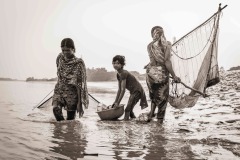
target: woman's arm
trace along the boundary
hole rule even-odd
[[[174,81],[179,82],[181,81],[179,77],[176,76],[174,71],[173,70],[171,59],[171,52],[170,54],[171,48],[171,44],[168,44],[167,49],[166,47],[165,58],[165,65],[167,69],[170,73],[172,76],[174,80]]]
[[[83,105],[82,107],[83,103],[87,109],[88,103],[85,101],[88,101],[88,99],[86,99],[88,95],[86,86],[86,68],[83,60],[82,59],[78,59],[78,71],[73,79],[75,86],[77,90],[78,103],[77,104],[77,110],[79,113],[79,117],[82,117],[84,113],[83,109]]]
[[[175,75],[174,70],[173,72],[171,60],[168,60],[166,61],[165,62],[166,67],[172,76],[174,81],[177,83],[180,83],[181,81],[181,79]]]
[[[79,118],[82,117],[83,113],[84,114],[82,106],[81,97],[81,91],[79,87],[75,87],[77,88],[78,100],[77,106],[77,110],[79,113]]]
[[[173,77],[175,77],[176,76],[172,68],[172,65],[171,60],[166,60],[165,63],[165,65],[167,69],[170,73],[172,76]]]
[[[82,100],[78,102],[82,102],[81,105],[84,105],[86,109],[87,107],[88,109],[89,102],[88,95],[87,82],[87,78],[86,69],[84,61],[80,58],[78,60],[79,73],[78,71],[77,76],[77,83],[80,90],[79,89],[80,93],[78,96],[79,100],[80,99]]]

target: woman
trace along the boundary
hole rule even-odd
[[[151,33],[153,40],[148,46],[148,52],[150,60],[150,63],[145,67],[147,70],[147,75],[146,79],[149,90],[149,93],[151,101],[151,110],[149,114],[149,121],[153,116],[154,118],[154,113],[157,106],[158,108],[157,118],[162,120],[164,119],[167,103],[169,92],[169,73],[171,74],[175,82],[180,82],[180,78],[176,76],[172,68],[171,57],[171,43],[167,41],[166,40],[164,33],[163,28],[159,26],[156,26],[152,28]]]
[[[81,117],[84,113],[82,106],[82,103],[87,109],[89,104],[88,95],[86,80],[86,70],[85,66],[84,61],[80,58],[75,57],[74,52],[75,54],[75,48],[73,40],[69,38],[62,39],[61,46],[62,52],[58,55],[56,63],[57,63],[57,69],[58,81],[55,86],[53,98],[53,112],[57,121],[65,120],[62,113],[63,106],[67,111],[67,120],[71,120],[75,118],[76,111],[79,112],[79,117]]]

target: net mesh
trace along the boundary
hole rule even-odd
[[[202,95],[199,92],[204,94],[207,87],[217,84],[219,81],[219,74],[217,58],[218,48],[218,32],[219,16],[220,12],[219,11],[201,25],[172,45],[172,55],[171,59],[174,71],[177,76],[181,78],[182,83],[172,83],[170,86],[170,93],[169,102],[172,106],[176,108],[180,108],[191,107],[195,105],[198,99]],[[200,92],[193,91],[194,89]]]

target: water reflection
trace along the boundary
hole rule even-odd
[[[53,134],[52,138],[53,138],[52,142],[57,145],[51,147],[51,151],[65,156],[70,158],[71,159],[83,158],[84,156],[83,154],[85,150],[87,143],[85,135],[85,133],[83,130],[82,123],[78,121],[70,121],[66,123],[54,123],[53,126]]]
[[[125,122],[123,121],[109,122],[99,121],[98,125],[99,131],[105,133],[99,137],[101,141],[106,141],[107,138],[109,142],[111,142],[113,146],[111,150],[115,153],[114,154],[113,158],[116,159],[152,159],[161,156],[159,157],[164,157],[165,155],[165,150],[163,146],[163,144],[167,142],[166,141],[161,134],[165,131],[161,128],[158,133],[156,133],[152,132],[152,128],[150,127],[161,127],[161,123],[154,123],[155,125],[156,126],[152,125],[151,126],[144,124],[137,124],[136,121]]]
[[[155,121],[148,124],[142,124],[135,121],[125,122],[119,121],[113,122],[115,121],[109,122],[100,121],[97,124],[99,133],[103,133],[99,138],[99,140],[105,142],[107,141],[113,145],[112,149],[108,148],[114,152],[113,159],[143,159],[147,160],[168,159],[194,159],[194,155],[191,148],[189,144],[185,143],[185,141],[182,134],[177,133],[173,133],[173,130],[169,130],[168,127],[161,122]]]
[[[86,112],[85,118],[81,118],[80,120],[60,122],[54,123],[52,127],[53,133],[52,142],[57,145],[51,147],[53,152],[59,154],[66,156],[66,158],[75,159],[79,158],[80,159],[127,159],[131,160],[142,159],[148,160],[163,159],[193,159],[197,156],[193,152],[192,145],[187,142],[185,137],[191,136],[192,133],[179,132],[179,129],[174,128],[169,121],[163,121],[165,122],[155,120],[147,124],[140,123],[134,120],[128,121],[100,121],[98,116],[93,113],[92,108],[90,112]],[[90,154],[96,154],[94,156]],[[86,153],[91,155],[86,155]]]

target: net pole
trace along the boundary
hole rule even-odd
[[[50,94],[53,90],[48,95],[43,98],[43,100],[39,102],[39,104],[37,105],[32,110],[34,110],[35,108],[39,108],[50,99],[52,98],[52,96],[43,102],[42,101]],[[97,99],[92,96],[91,94],[87,93],[95,102],[100,103]],[[82,90],[82,88],[80,88]],[[42,102],[42,103],[41,103]],[[41,103],[41,104],[40,103]],[[40,104],[40,105],[39,104]]]
[[[212,57],[213,55],[214,45],[216,42],[215,43],[217,34],[219,28],[219,24],[220,14],[222,10],[221,6],[221,2],[219,5],[218,12],[215,14],[219,14],[217,16],[216,24],[214,24],[214,27],[216,27],[214,31],[213,40],[211,44],[211,48],[212,46],[211,50],[211,54],[209,67],[207,75],[207,79],[209,77],[209,73],[211,68]],[[205,93],[207,87],[208,81],[205,85],[204,90]]]
[[[43,102],[43,101],[47,96],[49,96],[49,94],[51,94],[53,92],[54,89],[52,91],[50,91],[50,93],[47,94],[35,107],[34,106],[32,110],[34,110],[35,108],[39,108],[41,105],[44,104],[45,102],[48,101],[52,96],[48,99],[46,101]],[[43,103],[42,102],[43,102]],[[40,104],[40,105],[39,105]]]

